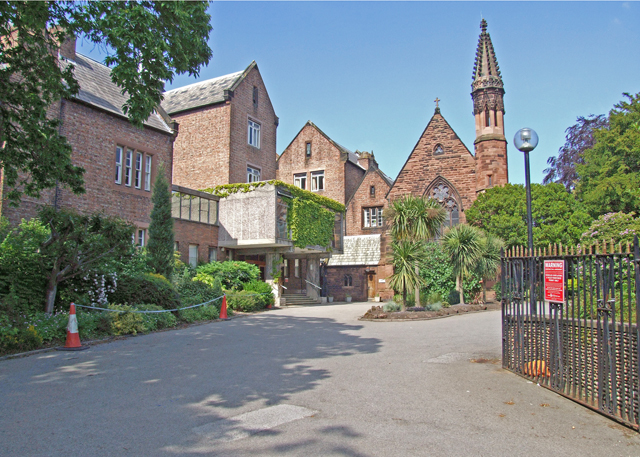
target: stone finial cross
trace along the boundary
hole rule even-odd
[[[439,108],[439,101],[442,101],[438,98],[437,97],[434,101],[436,104],[436,108]]]

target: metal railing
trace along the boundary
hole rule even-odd
[[[640,429],[640,364],[639,328],[640,304],[640,252],[637,236],[633,246],[619,246],[614,250],[607,246],[582,252],[567,249],[538,251],[532,256],[525,253],[525,249],[512,250],[502,257],[501,285],[502,289],[503,367],[529,379],[536,380],[539,384],[636,429]],[[561,303],[543,302],[544,288],[543,261],[552,259],[565,260],[565,301]]]
[[[319,286],[305,279],[304,280],[304,281],[314,287],[319,290],[321,290],[323,289]]]

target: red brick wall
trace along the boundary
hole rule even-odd
[[[231,101],[230,161],[229,178],[229,183],[247,183],[247,165],[260,169],[261,173],[260,179],[264,181],[276,178],[276,134],[278,121],[265,86],[258,69],[254,67],[234,91]],[[256,148],[248,144],[248,119],[258,122],[260,126],[260,149]],[[258,103],[256,108],[253,102],[253,87],[258,88]]]
[[[341,157],[341,153],[313,124],[306,124],[278,159],[277,179],[287,183],[294,184],[294,174],[307,173],[307,190],[310,190],[310,171],[325,170],[325,190],[316,192],[319,194],[345,204],[347,187],[345,185],[346,174],[355,180],[355,186],[359,182],[365,171],[350,164],[345,165],[345,157]],[[306,142],[311,142],[311,157],[306,157]]]
[[[229,102],[177,114],[171,117],[179,123],[179,131],[174,144],[173,177],[173,184],[195,189],[201,189],[229,183],[230,120],[231,116],[231,109]]]
[[[347,293],[351,296],[353,301],[367,301],[367,277],[364,271],[366,266],[333,266],[327,268],[327,294],[334,297],[334,301],[345,301]],[[352,275],[352,287],[344,287],[344,275]]]
[[[346,219],[346,235],[350,236],[355,235],[365,235],[383,233],[383,227],[363,228],[363,208],[368,207],[381,207],[386,208],[388,203],[386,195],[389,190],[389,186],[386,182],[375,169],[370,169],[365,176],[359,187],[350,201],[347,208]],[[370,187],[375,185],[375,197],[370,196]]]
[[[422,196],[434,180],[439,176],[446,178],[455,188],[459,194],[463,211],[468,209],[476,198],[476,177],[475,160],[450,126],[440,114],[436,113],[423,133],[395,182],[388,196],[391,201],[405,194],[412,194],[418,196]],[[434,155],[433,151],[437,144],[441,144],[445,150],[443,155]],[[460,212],[460,224],[466,221],[464,212]]]
[[[344,179],[345,183],[345,193],[344,202],[347,202],[354,194],[358,189],[360,183],[362,179],[366,172],[362,167],[356,165],[351,162],[347,161],[345,164],[345,175]]]
[[[218,244],[218,226],[211,225],[192,221],[174,219],[175,242],[178,242],[178,249],[181,255],[181,259],[184,263],[188,263],[189,259],[189,244],[194,244],[198,245],[198,260],[201,262],[208,262],[209,256],[209,248],[213,247],[217,248]],[[218,258],[221,258],[221,253],[217,252]]]
[[[115,184],[115,162],[116,144],[128,147],[152,156],[152,184],[160,162],[167,164],[167,177],[171,179],[172,147],[173,140],[172,135],[148,128],[138,129],[132,126],[126,119],[106,113],[74,101],[65,101],[62,116],[62,135],[66,136],[73,150],[72,157],[73,163],[86,169],[84,175],[86,194],[76,195],[64,187],[58,193],[58,204],[62,207],[70,207],[83,212],[103,211],[106,215],[119,216],[142,228],[148,227],[152,207],[151,198],[151,191]],[[2,203],[2,214],[13,224],[19,223],[20,219],[35,217],[39,205],[53,203],[54,190],[47,190],[39,200],[25,197],[19,208],[9,207],[6,201]]]

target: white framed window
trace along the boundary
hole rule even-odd
[[[137,246],[142,247],[146,246],[145,245],[145,238],[146,230],[144,229],[138,229],[137,232],[136,242]]]
[[[193,244],[189,244],[189,263],[193,268],[197,267],[198,257],[198,245]]]
[[[145,165],[145,179],[144,190],[149,191],[151,190],[151,178],[152,160],[152,156],[148,155],[146,156]]]
[[[294,259],[294,276],[297,278],[301,277],[300,276],[300,260],[298,259]]]
[[[260,124],[250,119],[248,121],[248,144],[255,147],[259,149],[260,147]]]
[[[260,175],[261,173],[259,169],[248,166],[247,167],[247,182],[250,183],[260,181]]]
[[[115,183],[117,184],[121,184],[122,180],[123,153],[124,152],[122,147],[117,145],[116,150],[115,163],[116,167],[115,178]]]
[[[304,174],[294,174],[294,185],[304,190],[306,190],[306,185],[307,177],[306,173],[302,173]]]
[[[126,153],[125,162],[125,186],[131,186],[132,179],[133,151],[134,150],[128,149]]]
[[[311,172],[311,191],[320,191],[324,190],[324,170],[320,171],[317,171]]]
[[[378,227],[382,227],[383,223],[383,207],[375,207],[371,208],[363,208],[363,227],[367,228]]]
[[[135,188],[140,189],[141,186],[142,172],[143,155],[141,152],[137,152],[136,154],[135,169],[135,175],[134,184]]]

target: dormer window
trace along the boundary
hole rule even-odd
[[[433,155],[440,155],[444,154],[444,149],[442,145],[438,143],[434,149]]]

